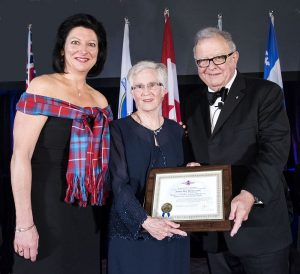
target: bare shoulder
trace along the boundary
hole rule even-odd
[[[99,91],[91,87],[90,88],[91,92],[93,97],[96,102],[96,103],[100,108],[104,108],[108,106],[108,102],[105,96]]]
[[[56,74],[46,74],[34,78],[30,83],[26,91],[27,92],[33,94],[41,95],[46,96],[52,97],[55,85],[56,85],[57,79],[55,75]]]

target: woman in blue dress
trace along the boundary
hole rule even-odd
[[[133,66],[129,72],[128,77],[131,86],[132,94],[137,110],[128,117],[114,121],[110,124],[111,144],[110,164],[109,164],[112,188],[112,205],[110,215],[108,257],[108,274],[115,274],[154,274],[189,274],[189,238],[186,232],[180,230],[179,224],[163,218],[154,218],[149,216],[143,208],[145,193],[145,184],[150,168],[176,167],[184,165],[183,143],[184,139],[184,131],[176,122],[162,117],[161,112],[162,101],[166,93],[167,79],[167,73],[166,68],[163,64],[146,61],[142,61]]]

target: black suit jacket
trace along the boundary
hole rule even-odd
[[[288,157],[290,142],[289,124],[283,101],[283,93],[279,86],[269,81],[258,79],[247,78],[238,73],[232,85],[213,132],[211,134],[209,107],[206,95],[207,87],[191,94],[183,105],[183,115],[187,127],[189,140],[193,151],[194,160],[200,163],[215,164],[232,164],[233,197],[240,193],[243,188],[265,203],[263,207],[254,206],[251,211],[248,220],[242,223],[242,226],[234,237],[230,237],[229,233],[223,233],[228,247],[231,252],[239,256],[256,255],[277,250],[288,246],[291,242],[291,233],[284,189],[286,183],[283,176],[283,170]],[[218,251],[211,234],[205,241],[208,251]]]

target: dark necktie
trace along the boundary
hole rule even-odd
[[[207,94],[207,98],[210,106],[214,105],[214,104],[218,97],[221,97],[221,99],[224,103],[225,102],[227,95],[228,89],[224,87],[222,87],[219,91],[215,92],[209,92],[208,90]]]

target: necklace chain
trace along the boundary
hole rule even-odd
[[[159,124],[159,128],[158,128],[154,130],[152,129],[143,122],[141,118],[136,111],[134,114],[138,120],[139,123],[152,131],[154,131],[152,132],[156,135],[161,131],[163,122],[160,122]]]
[[[134,114],[138,119],[140,124],[144,126],[153,132],[153,134],[155,146],[159,147],[159,143],[157,139],[157,137],[158,133],[162,130],[163,121],[161,124],[159,128],[155,130],[153,130],[143,123],[142,119],[140,117],[136,111]]]
[[[155,130],[153,130],[153,132],[155,136],[162,130],[162,126],[159,126],[161,127]]]
[[[76,88],[77,93],[79,97],[80,97],[82,93],[81,90],[82,89]]]
[[[163,122],[163,120],[159,128],[155,130],[153,130],[149,128],[143,123],[141,118],[140,117],[136,111],[135,113],[131,114],[133,115],[139,120],[138,122],[142,125],[144,126],[153,132],[154,142],[155,146],[159,151],[160,154],[162,158],[162,162],[160,167],[167,167],[167,162],[165,154],[164,155],[163,151],[162,151],[157,138],[158,133],[162,130]],[[155,160],[151,163],[151,168],[156,167],[158,167],[157,163],[157,159],[153,159]]]

